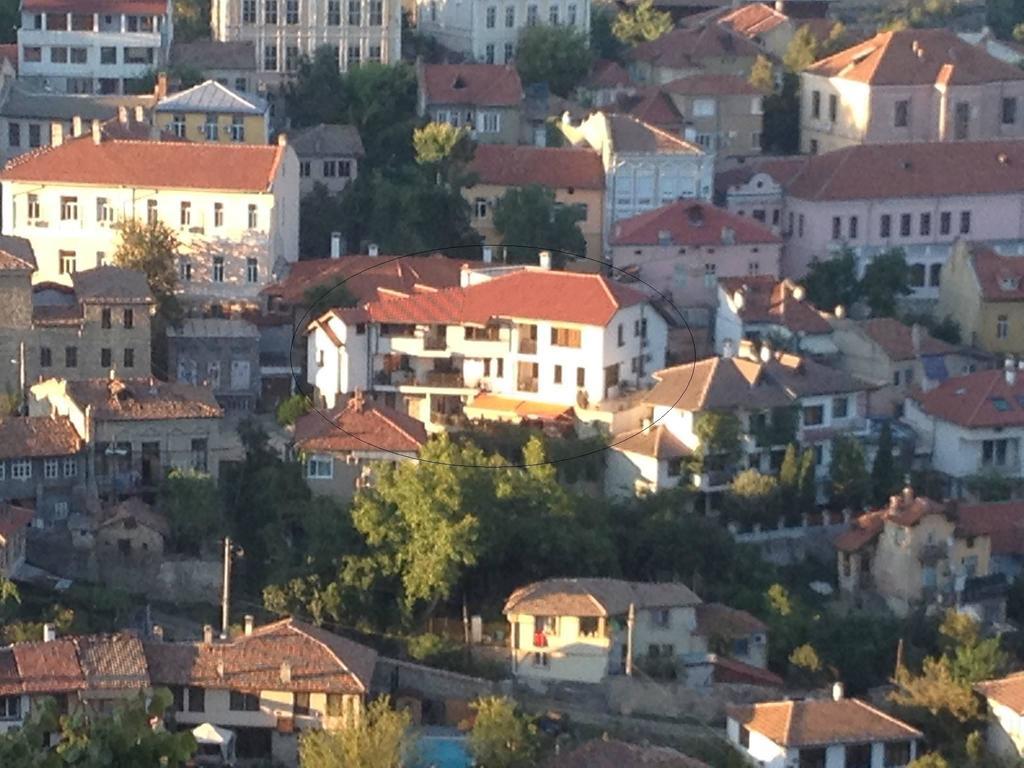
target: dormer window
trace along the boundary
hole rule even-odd
[[[452,88],[456,90],[464,89],[466,87],[466,83],[464,79],[461,75],[457,75],[452,84]]]
[[[1019,286],[1020,282],[1019,278],[1011,276],[1001,276],[999,279],[999,286],[1001,290],[1008,291],[1017,290]]]

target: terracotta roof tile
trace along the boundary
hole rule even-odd
[[[1024,501],[1006,501],[958,505],[956,512],[958,530],[967,536],[989,536],[991,540],[991,554],[996,555],[1024,555]]]
[[[617,153],[704,154],[700,147],[670,133],[630,115],[610,114],[607,118],[613,149]]]
[[[647,62],[653,66],[674,69],[682,69],[698,66],[706,58],[756,57],[760,52],[759,48],[746,38],[719,24],[711,23],[693,28],[677,28],[652,41],[635,46],[627,55],[630,60]]]
[[[805,71],[811,74],[834,77],[875,85],[932,85],[939,82],[950,85],[968,85],[1024,79],[1023,71],[988,54],[985,50],[963,41],[951,30],[937,29],[911,29],[883,32],[870,39],[818,61]]]
[[[987,698],[1009,708],[1019,715],[1024,715],[1024,672],[1018,672],[1000,679],[984,681],[976,684],[974,689]]]
[[[0,175],[0,179],[8,181],[44,182],[182,189],[202,189],[260,193],[270,190],[286,147],[259,145],[105,140],[96,145],[90,136],[84,136],[55,147],[48,147],[24,154],[10,161]]]
[[[694,452],[672,434],[669,430],[659,423],[639,432],[634,429],[612,436],[612,450],[637,454],[663,460],[670,460],[690,456]]]
[[[518,107],[523,99],[523,88],[515,67],[504,65],[478,64],[423,64],[418,71],[420,87],[424,94],[428,105],[460,104],[482,106],[499,106]]]
[[[927,392],[916,390],[911,396],[925,413],[935,418],[969,428],[1024,427],[1024,372],[1017,372],[1012,384],[1007,381],[1004,370],[996,369],[973,373],[948,379]]]
[[[24,0],[22,6],[23,10],[81,13],[92,13],[161,15],[170,13],[167,3],[160,0]]]
[[[0,502],[0,542],[5,543],[10,540],[14,534],[30,525],[35,514],[33,510]]]
[[[67,417],[0,417],[0,460],[39,457],[59,457],[77,454],[82,448],[82,440]]]
[[[296,447],[304,453],[366,451],[382,450],[400,453],[415,454],[428,439],[424,425],[415,419],[386,406],[362,400],[362,394],[358,393],[350,398],[346,404],[324,412],[313,411],[302,416],[295,423],[294,439]]]
[[[656,209],[617,222],[611,240],[613,245],[661,245],[662,233],[668,233],[671,239],[669,244],[695,246],[728,244],[724,232],[729,229],[736,244],[778,244],[782,239],[770,229],[751,218],[743,217],[708,203],[694,200],[680,200]]]
[[[743,638],[753,634],[767,632],[767,626],[761,621],[747,611],[732,608],[726,605],[718,603],[702,603],[696,607],[696,617],[697,623],[696,634],[706,637],[718,636],[726,639]]]
[[[91,379],[66,382],[66,390],[70,398],[82,407],[92,405],[95,419],[105,421],[193,418],[221,418],[222,411],[209,388],[199,387],[180,382],[164,382],[154,379],[135,378],[121,380]]]
[[[989,301],[1007,301],[1014,302],[1024,300],[1024,259],[1004,256],[983,244],[971,243],[970,248],[970,261],[980,286],[982,296]]]
[[[769,702],[745,706],[727,706],[727,716],[779,745],[793,748],[882,741],[899,741],[923,738],[921,732],[873,707],[857,699],[808,699],[800,701]]]
[[[892,360],[898,361],[915,359],[918,355],[945,355],[954,353],[957,349],[952,345],[934,337],[924,327],[919,327],[919,347],[915,351],[912,326],[905,324],[894,318],[874,318],[863,321],[860,326],[867,337],[879,345]]]
[[[142,645],[138,637],[130,633],[122,633],[114,635],[92,635],[72,638],[77,648],[81,668],[86,680],[86,687],[91,690],[110,689],[141,689],[149,686],[148,671]]]
[[[784,680],[779,675],[736,659],[716,655],[711,662],[714,668],[712,680],[716,683],[738,683],[752,685],[767,686],[780,688],[784,686]]]
[[[600,190],[604,188],[604,170],[599,153],[589,148],[542,148],[538,147],[495,144],[481,144],[476,147],[475,156],[468,170],[477,175],[479,183],[512,186],[524,186],[536,184],[554,189],[564,189],[571,188]]]
[[[771,31],[783,25],[789,21],[789,16],[764,3],[754,2],[742,6],[720,17],[718,23],[745,37],[751,38]]]
[[[627,71],[616,61],[603,59],[595,62],[590,75],[585,82],[583,87],[590,89],[599,89],[627,87],[633,83]]]
[[[873,541],[884,528],[884,512],[876,511],[860,515],[851,522],[851,527],[839,534],[833,541],[834,546],[841,551],[848,552],[856,551]]]
[[[687,587],[680,583],[631,582],[606,578],[580,578],[576,579],[550,579],[529,584],[516,590],[508,599],[503,609],[503,614],[552,615],[567,615],[587,617],[609,617],[625,614],[632,602],[637,609],[694,606],[700,603],[700,599]]]
[[[832,334],[832,327],[819,311],[804,299],[797,299],[796,292],[804,290],[788,279],[779,280],[769,275],[723,278],[719,280],[720,287],[731,299],[739,292],[744,299],[736,314],[746,323],[761,323],[781,326],[794,333],[811,334]]]
[[[644,123],[675,135],[681,133],[684,126],[684,118],[666,92],[660,87],[655,86],[642,89],[636,93],[620,95],[616,104],[602,109],[606,111],[624,113]]]
[[[585,742],[574,750],[550,758],[543,764],[545,768],[708,768],[707,764],[668,747],[643,745],[624,742],[612,739],[595,739]]]
[[[734,75],[709,73],[690,76],[670,81],[660,87],[667,92],[682,95],[700,96],[709,95],[723,96],[736,95],[759,95],[760,91],[753,87],[746,78]]]
[[[80,665],[75,644],[71,638],[59,638],[49,642],[42,641],[14,644],[13,651],[18,670],[18,679],[6,693],[22,692],[27,693],[55,693],[82,690],[86,687],[86,680]]]

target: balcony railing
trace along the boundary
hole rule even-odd
[[[456,371],[430,371],[421,377],[416,377],[414,384],[420,385],[446,387],[465,387],[465,383],[462,374]]]
[[[530,392],[537,392],[539,384],[538,380],[533,378],[526,379],[520,379],[517,383],[517,388],[519,391]]]
[[[442,336],[436,336],[430,335],[423,338],[423,347],[425,350],[438,351],[442,351],[446,349],[446,339]]]
[[[537,350],[537,341],[534,339],[520,339],[518,349],[519,353],[524,354],[536,354]]]

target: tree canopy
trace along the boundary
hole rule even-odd
[[[874,317],[891,317],[896,315],[898,297],[910,295],[912,291],[910,287],[910,268],[906,260],[904,251],[900,248],[893,248],[876,255],[867,265],[859,285],[859,292]]]
[[[830,468],[830,501],[836,508],[861,509],[870,496],[870,477],[866,468],[863,453],[859,443],[854,439],[841,435],[832,441],[832,458]]]
[[[200,554],[204,546],[216,541],[226,530],[226,522],[216,482],[208,475],[195,472],[173,469],[162,484],[158,500],[158,508],[167,519],[170,526],[172,544],[177,551],[196,555]]]
[[[673,21],[670,13],[657,10],[653,4],[653,0],[642,0],[631,10],[623,10],[618,13],[614,21],[612,28],[614,35],[625,44],[632,45],[655,40],[670,31],[673,27]]]
[[[149,287],[157,303],[158,311],[165,317],[173,320],[180,312],[175,295],[178,282],[178,259],[181,246],[175,233],[159,219],[148,223],[132,218],[122,220],[118,225],[120,240],[113,257],[113,264],[123,268],[139,270],[145,273]]]
[[[318,181],[302,199],[300,205],[299,246],[301,258],[322,258],[330,253],[330,249],[332,233],[336,231],[345,232],[344,219],[345,207],[342,194],[332,192],[322,183]]]
[[[554,258],[557,266],[566,259],[558,251],[586,255],[586,242],[578,224],[586,217],[579,207],[562,205],[556,202],[554,190],[538,185],[531,185],[527,187],[509,189],[498,201],[494,210],[494,225],[502,237],[503,242],[532,247],[518,248],[509,248],[507,254],[510,261],[527,261],[535,259],[538,248],[555,250]]]
[[[813,260],[803,281],[808,301],[821,310],[832,312],[838,306],[843,306],[848,311],[860,296],[857,272],[856,256],[851,249],[844,249],[840,254],[824,260]]]
[[[481,698],[472,704],[476,716],[468,737],[469,749],[477,764],[485,768],[532,768],[537,764],[540,751],[538,732],[534,724],[517,711],[514,701],[503,697]]]
[[[403,768],[412,749],[411,736],[411,718],[407,711],[394,711],[387,696],[371,702],[363,715],[339,730],[310,729],[303,731],[299,738],[299,753],[301,765],[306,768]]]
[[[553,94],[568,98],[590,71],[591,55],[587,38],[575,29],[567,26],[537,25],[524,28],[520,34],[515,61],[520,77],[524,84],[546,83]]]

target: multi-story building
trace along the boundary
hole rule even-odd
[[[607,245],[616,222],[672,202],[680,198],[711,199],[714,173],[714,156],[692,143],[629,116],[596,112],[576,126],[565,115],[561,123],[562,132],[575,145],[588,145],[601,154],[605,170],[604,240]]]
[[[37,268],[33,280],[70,284],[72,272],[98,266],[111,259],[120,242],[118,222],[128,219],[150,222],[161,221],[174,231],[180,242],[179,290],[188,298],[224,303],[254,301],[262,288],[298,256],[299,171],[296,156],[283,139],[275,146],[201,143],[104,140],[95,121],[90,134],[26,156],[8,165],[3,172],[3,234],[27,237],[35,252]]]
[[[510,190],[537,184],[554,193],[556,205],[576,208],[584,216],[577,224],[586,241],[586,254],[580,254],[599,261],[603,257],[604,173],[600,155],[591,148],[545,148],[529,146],[491,145],[480,144],[476,148],[473,159],[468,169],[475,179],[473,185],[463,189],[463,196],[472,204],[474,229],[491,245],[502,240],[494,225],[494,210],[497,202]]]
[[[311,192],[316,184],[321,184],[332,194],[339,193],[358,176],[358,167],[364,155],[364,149],[357,127],[349,125],[319,124],[293,133],[288,137],[298,159],[300,172],[300,194],[304,197]],[[321,254],[306,254],[315,257],[321,257]]]
[[[187,42],[175,41],[170,50],[170,63],[172,67],[192,67],[201,72],[207,77],[244,94],[257,92],[258,86],[256,78],[257,60],[255,43],[251,40],[231,42],[201,39]]]
[[[258,75],[260,82],[273,86],[279,85],[295,72],[302,56],[312,58],[319,47],[329,47],[335,51],[340,71],[347,71],[363,62],[398,63],[401,59],[401,4],[396,0],[212,0],[211,25],[213,39],[224,42],[250,42],[255,43]]]
[[[720,25],[749,40],[774,59],[782,60],[794,36],[801,28],[806,27],[819,44],[827,40],[831,31],[837,22],[824,16],[806,17],[802,15],[791,15],[792,3],[787,7],[785,2],[749,2],[736,7],[717,8],[711,11],[689,17],[682,22],[683,26],[691,27],[714,21]]]
[[[173,34],[172,3],[167,0],[135,0],[129,3],[111,4],[86,0],[64,3],[53,0],[23,0],[20,7],[21,21],[18,31],[19,78],[46,89],[65,93],[112,94],[129,92],[129,82],[166,66]]]
[[[475,64],[428,64],[418,63],[417,68],[418,91],[417,110],[419,115],[432,121],[467,128],[478,142],[484,144],[518,144],[523,138],[523,89],[517,70],[511,65]]]
[[[713,22],[691,28],[677,28],[652,41],[639,44],[628,52],[627,57],[629,72],[637,82],[657,85],[698,74],[729,75],[747,78],[760,50],[752,41],[726,27]]]
[[[198,386],[210,386],[219,405],[227,411],[254,411],[261,393],[259,354],[259,328],[242,318],[186,318],[177,325],[167,328],[168,372],[178,381]]]
[[[214,80],[208,80],[191,88],[160,99],[153,111],[154,121],[158,129],[173,137],[192,142],[214,142],[265,145],[269,140],[269,103],[261,97],[241,93]]]
[[[1001,679],[989,680],[977,683],[973,687],[975,691],[985,698],[987,707],[986,740],[987,751],[993,755],[1012,762],[1024,758],[1024,672],[1017,671]]]
[[[417,31],[435,39],[450,50],[465,54],[475,61],[507,64],[513,61],[520,34],[523,29],[540,24],[563,25],[573,28],[586,37],[589,33],[591,18],[591,0],[548,0],[542,3],[535,0],[495,0],[486,3],[468,2],[454,2],[450,0],[415,0]]]
[[[856,144],[990,140],[1024,137],[1024,73],[1016,66],[992,57],[983,49],[963,41],[950,29],[910,29],[886,32],[823,59],[801,73],[801,143],[803,152],[825,152]]]
[[[464,272],[461,287],[372,302],[356,309],[329,310],[310,325],[307,370],[317,401],[333,408],[340,396],[361,389],[378,393],[383,402],[411,415],[435,429],[461,416],[511,420],[570,417],[576,408],[593,409],[649,382],[649,375],[665,358],[667,326],[643,293],[599,275],[553,271],[546,267],[500,267]]]
[[[763,95],[753,87],[745,76],[722,74],[695,74],[663,84],[659,89],[668,96],[683,119],[683,137],[719,157],[747,157],[760,154],[763,123]]]
[[[67,519],[86,483],[84,443],[68,418],[56,416],[25,417],[13,416],[0,418],[0,504],[7,502],[34,510],[34,519],[43,525]]]

